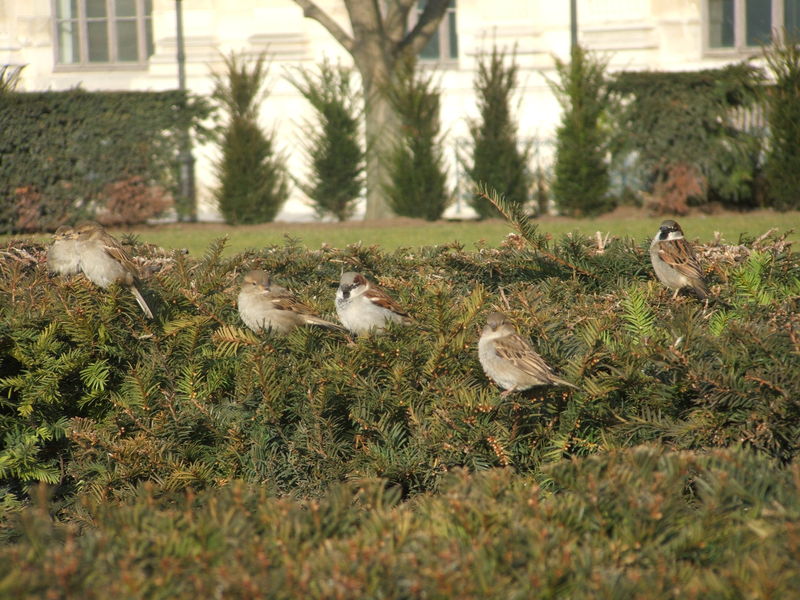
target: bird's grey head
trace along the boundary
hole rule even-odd
[[[75,228],[74,233],[75,237],[80,236],[83,240],[102,233],[105,229],[99,223],[92,221],[87,221],[80,224]]]
[[[74,237],[75,232],[71,227],[64,225],[57,227],[54,233],[53,237],[56,239],[68,239]]]
[[[510,323],[507,318],[503,313],[497,312],[492,312],[487,316],[486,325],[490,330],[495,331],[501,327]]]
[[[343,299],[348,299],[352,291],[360,286],[366,285],[367,281],[365,277],[359,273],[355,272],[346,272],[342,274],[340,281],[339,290],[341,293]]]
[[[659,227],[659,232],[658,236],[660,240],[675,239],[683,236],[682,229],[676,221],[670,219],[663,221]]]
[[[270,275],[266,272],[262,270],[252,270],[244,275],[242,283],[242,288],[250,288],[254,289],[259,288],[266,289],[270,289]]]

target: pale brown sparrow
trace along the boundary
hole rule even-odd
[[[339,286],[337,290],[335,303],[338,316],[343,325],[351,332],[358,335],[366,333],[371,330],[382,331],[391,322],[406,324],[412,321],[408,315],[386,292],[359,273],[353,272],[346,272],[341,277]]]
[[[152,312],[136,285],[138,269],[128,254],[115,238],[109,234],[99,223],[89,222],[79,226],[76,230],[80,268],[86,277],[96,285],[102,288],[106,288],[115,283],[127,287],[131,292],[144,313],[148,318],[153,319]]]
[[[238,311],[243,322],[254,331],[270,330],[285,335],[297,326],[312,325],[341,329],[338,325],[325,320],[315,315],[312,309],[298,301],[287,289],[271,282],[269,274],[262,270],[253,270],[245,274],[238,297]]]
[[[527,389],[538,386],[566,386],[578,389],[574,385],[555,376],[551,369],[533,349],[527,340],[520,336],[504,314],[497,312],[489,314],[478,344],[478,353],[480,362],[486,375],[505,391],[500,395],[505,396],[513,392]]]
[[[59,226],[54,233],[54,240],[48,249],[47,256],[47,261],[48,269],[52,272],[61,275],[72,275],[80,272],[79,255],[78,248],[77,235],[71,227],[65,226]]]
[[[685,239],[681,227],[673,220],[666,220],[661,223],[658,232],[652,241],[650,248],[651,261],[658,280],[668,288],[674,290],[673,299],[678,293],[681,289],[689,288],[702,300],[708,297],[709,291],[704,279],[704,273],[689,242]]]

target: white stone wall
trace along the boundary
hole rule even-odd
[[[467,119],[478,116],[472,87],[477,55],[496,44],[509,50],[516,48],[520,84],[517,96],[520,136],[535,141],[535,155],[548,165],[552,151],[552,140],[561,110],[545,79],[555,77],[552,56],[569,57],[569,2],[562,0],[523,2],[516,0],[457,0],[459,54],[458,64],[439,71],[443,90],[442,113],[453,182],[456,178],[455,151],[467,133]],[[306,103],[282,76],[284,68],[296,66],[310,67],[325,57],[349,62],[349,58],[320,24],[305,18],[292,0],[183,0],[183,6],[188,88],[203,95],[212,89],[211,71],[221,69],[220,53],[246,51],[255,54],[266,49],[273,57],[271,94],[261,109],[262,125],[276,130],[279,147],[287,152],[291,169],[299,177],[305,170],[298,144],[301,122],[311,115]],[[607,54],[611,69],[691,69],[716,67],[738,57],[703,56],[702,0],[578,0],[579,39],[583,45]],[[163,90],[177,87],[175,4],[173,0],[154,0],[153,24],[156,51],[146,70],[68,70],[55,66],[51,0],[0,0],[0,63],[26,65],[21,86],[27,90],[63,90],[79,85],[87,90]],[[218,218],[209,190],[215,185],[213,173],[214,147],[195,148],[200,218]],[[296,189],[278,219],[308,219],[314,214]],[[319,0],[319,4],[348,29],[345,9],[341,0]]]

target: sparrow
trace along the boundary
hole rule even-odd
[[[131,292],[147,318],[152,319],[153,315],[151,310],[135,284],[138,278],[136,265],[128,254],[115,238],[108,233],[99,223],[89,222],[78,226],[75,231],[77,242],[80,269],[88,279],[101,288],[106,288],[115,283],[127,287]]]
[[[243,322],[253,331],[269,330],[285,335],[297,326],[314,325],[337,329],[342,328],[315,315],[312,309],[298,301],[289,290],[271,282],[269,274],[262,270],[253,270],[245,274],[237,300],[239,314]]]
[[[61,226],[56,229],[53,238],[54,240],[48,249],[47,256],[47,261],[48,269],[53,273],[64,275],[70,275],[79,273],[80,269],[77,236],[75,232],[71,227],[65,226]]]
[[[352,333],[358,335],[367,333],[371,330],[382,331],[391,322],[406,324],[411,322],[409,315],[382,289],[368,280],[361,273],[351,272],[346,272],[341,275],[340,284],[336,293],[335,305],[338,316],[343,325]]]
[[[657,277],[662,284],[674,291],[673,299],[681,289],[689,288],[702,300],[707,298],[709,291],[704,279],[704,272],[697,259],[691,245],[686,240],[680,226],[673,220],[666,220],[661,223],[658,232],[652,241],[650,248],[651,261]]]
[[[505,390],[500,396],[505,396],[513,392],[527,389],[537,386],[566,386],[578,389],[574,385],[555,376],[552,371],[539,354],[535,352],[527,340],[520,336],[504,314],[498,312],[494,312],[488,315],[486,324],[479,339],[478,352],[480,362],[486,375]]]

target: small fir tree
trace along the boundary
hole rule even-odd
[[[780,210],[800,209],[800,45],[800,38],[785,34],[782,39],[778,39],[772,46],[765,48],[764,55],[768,68],[775,83],[767,89],[765,102],[770,132],[769,148],[765,168],[770,197],[774,206]]]
[[[579,45],[572,47],[570,63],[566,63],[555,57],[558,80],[548,82],[563,109],[561,123],[557,131],[555,174],[552,191],[558,207],[562,212],[575,216],[600,214],[613,208],[613,203],[608,194],[609,186],[609,176],[605,156],[607,148],[607,136],[602,123],[608,100],[608,93],[605,79],[606,61],[596,57]]]
[[[480,115],[479,119],[470,121],[469,126],[472,143],[472,156],[466,169],[469,176],[476,184],[482,184],[494,189],[509,202],[523,206],[528,200],[530,174],[528,168],[529,146],[520,149],[517,133],[517,125],[511,112],[511,96],[516,86],[518,68],[513,54],[508,64],[505,53],[494,47],[491,54],[479,57],[477,77],[474,84]],[[477,195],[472,198],[472,206],[481,218],[501,216],[496,208],[484,198]]]
[[[288,196],[288,178],[285,158],[275,151],[274,134],[265,132],[258,123],[258,111],[261,103],[268,93],[264,88],[269,67],[265,55],[261,54],[250,67],[244,57],[232,53],[224,59],[225,75],[214,75],[215,87],[212,97],[228,115],[228,120],[223,127],[220,137],[221,156],[216,165],[219,186],[214,193],[226,222],[233,224],[259,223],[273,220]]]
[[[450,193],[447,186],[447,175],[441,143],[440,128],[440,91],[434,82],[432,73],[424,74],[418,71],[415,57],[409,56],[400,63],[387,94],[401,121],[400,136],[395,141],[388,160],[389,183],[385,189],[389,205],[397,215],[425,219],[431,221],[439,219],[450,202]]]
[[[340,65],[334,66],[326,60],[320,65],[317,73],[300,68],[288,76],[289,81],[309,101],[316,112],[316,120],[306,122],[303,127],[303,148],[310,167],[306,181],[297,184],[310,199],[318,216],[332,216],[342,222],[352,216],[364,187],[365,154],[361,144],[359,98],[352,84],[352,70]]]

